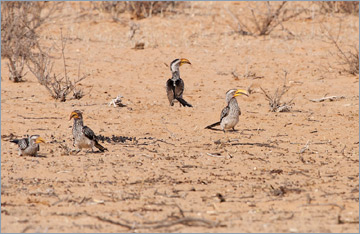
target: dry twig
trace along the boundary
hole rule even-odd
[[[327,100],[331,101],[335,101],[343,99],[345,99],[345,96],[328,96],[326,97],[325,97],[317,99],[310,99],[310,101],[315,102],[323,102]]]
[[[83,91],[77,89],[77,84],[89,76],[89,74],[85,74],[80,77],[80,62],[78,68],[78,75],[77,79],[72,79],[68,76],[67,67],[65,56],[65,52],[66,40],[63,36],[61,30],[61,56],[63,63],[64,74],[61,78],[52,71],[54,63],[50,58],[50,55],[49,55],[51,48],[44,52],[38,42],[36,43],[37,53],[33,52],[27,65],[29,69],[36,77],[41,85],[45,86],[46,88],[54,99],[58,99],[63,102],[66,101],[66,97],[73,91],[73,98],[78,99],[82,98],[84,95]]]
[[[284,102],[281,101],[282,96],[289,90],[291,86],[286,86],[286,79],[287,73],[288,72],[284,71],[285,75],[284,76],[284,82],[280,89],[278,88],[277,88],[272,96],[267,93],[264,89],[260,87],[260,88],[268,101],[269,101],[270,111],[273,112],[288,112],[291,110],[293,103],[293,97],[290,101]]]
[[[336,38],[334,36],[328,27],[323,24],[321,24],[322,30],[326,31],[325,32],[325,35],[330,42],[334,45],[338,53],[337,52],[337,57],[338,57],[342,64],[346,65],[348,67],[343,69],[344,71],[353,75],[358,76],[359,74],[359,47],[357,46],[352,46],[351,50],[346,51],[342,48],[338,42],[339,36],[341,32],[341,20],[339,24],[338,34]]]
[[[6,1],[1,4],[1,57],[9,59],[7,65],[10,71],[10,75],[9,79],[15,82],[19,82],[24,81],[23,77],[27,74],[23,72],[26,61],[30,58],[32,49],[38,41],[38,28],[44,23],[57,8],[58,4],[53,4],[51,8],[49,8],[46,14],[42,14],[43,10],[48,6],[45,2],[28,2]]]
[[[220,224],[212,221],[200,218],[184,217],[178,217],[174,220],[168,217],[167,219],[153,222],[147,222],[150,224],[137,224],[136,222],[125,220],[120,221],[114,220],[97,215],[90,214],[86,212],[68,213],[52,213],[52,215],[66,216],[75,217],[83,215],[95,218],[101,221],[116,225],[121,226],[129,230],[140,229],[157,229],[169,227],[174,226],[179,224],[187,226],[201,226],[205,227],[212,228],[219,226]]]
[[[287,2],[285,1],[278,3],[270,2],[268,1],[266,2],[257,3],[257,7],[253,7],[249,5],[248,10],[250,10],[251,15],[251,19],[247,19],[252,23],[248,24],[241,21],[239,17],[233,13],[230,9],[226,9],[230,16],[235,20],[237,24],[237,28],[234,32],[244,35],[261,36],[265,35],[269,35],[276,27],[280,25],[284,31],[293,36],[294,35],[281,24],[291,19],[296,17],[305,11],[303,8],[294,12],[287,8]],[[259,4],[266,4],[266,6],[259,6]]]

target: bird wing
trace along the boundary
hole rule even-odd
[[[16,143],[19,147],[19,149],[24,150],[29,146],[29,140],[28,138],[24,138],[22,139],[17,139],[11,140],[12,143]]]
[[[93,140],[95,144],[94,146],[98,148],[101,152],[103,152],[108,149],[104,147],[97,142],[97,137],[94,133],[89,127],[85,126],[83,126],[83,132],[85,136],[86,137],[91,140]]]
[[[230,111],[230,107],[228,106],[227,106],[224,108],[223,109],[221,113],[220,121],[221,123],[222,119],[226,117],[226,115],[227,117]]]
[[[182,79],[180,77],[179,79],[175,81],[175,85],[174,92],[175,97],[182,97],[182,96],[184,89],[184,83]]]
[[[169,79],[168,80],[166,83],[166,85],[167,95],[170,102],[174,99],[174,92],[175,86],[173,80]]]
[[[83,126],[83,129],[82,130],[84,134],[88,139],[92,140],[96,140],[97,138],[93,131],[88,127],[87,126]]]

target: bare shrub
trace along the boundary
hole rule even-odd
[[[338,41],[339,36],[341,32],[341,22],[340,22],[338,31],[338,35],[336,38],[333,34],[330,29],[323,24],[321,26],[322,29],[325,33],[326,38],[334,45],[337,51],[336,56],[338,57],[341,64],[346,65],[343,69],[343,71],[356,76],[359,75],[359,47],[356,45],[352,46],[348,46],[347,50],[344,49],[345,46],[340,45]]]
[[[34,47],[38,39],[37,30],[42,24],[52,13],[55,7],[50,9],[47,14],[42,16],[41,13],[47,4],[44,2],[22,2],[18,1],[8,2],[6,1],[1,3],[1,56],[8,59],[8,66],[10,71],[10,75],[9,79],[15,82],[19,82],[23,81],[24,73],[24,68],[25,62],[29,57],[31,49]]]
[[[162,14],[167,11],[168,11],[181,4],[183,2],[165,1],[118,1],[114,2],[110,1],[103,1],[98,4],[94,3],[96,8],[98,8],[103,11],[111,14],[115,20],[121,13],[127,12],[131,14],[132,18],[139,19],[147,18],[153,15]]]
[[[78,75],[77,79],[70,79],[67,72],[67,66],[65,57],[65,53],[66,39],[63,38],[62,31],[61,34],[61,57],[63,61],[63,66],[64,72],[63,76],[57,75],[52,71],[54,63],[49,55],[51,48],[44,52],[38,43],[36,47],[36,52],[32,52],[31,56],[27,65],[29,69],[36,77],[41,85],[45,86],[46,88],[54,99],[58,99],[63,102],[66,101],[66,97],[71,93],[73,93],[73,98],[78,99],[83,98],[84,94],[82,90],[77,89],[76,85],[81,81],[88,77],[88,74],[82,75],[80,78],[80,62],[78,68]]]
[[[251,12],[251,17],[244,21],[239,18],[244,18],[243,16],[239,17],[235,14],[229,9],[226,9],[229,13],[237,23],[237,32],[243,35],[251,35],[256,36],[269,35],[276,27],[280,25],[285,32],[286,30],[289,34],[293,34],[281,24],[299,15],[305,11],[305,8],[297,9],[294,11],[287,8],[287,1],[279,2],[267,2],[257,2],[256,8],[250,5],[250,3],[246,10]],[[264,6],[259,6],[259,4],[264,4]]]
[[[341,13],[357,15],[359,12],[359,2],[357,1],[315,1],[314,3],[320,6],[320,12],[325,13]]]
[[[268,94],[264,89],[260,87],[260,88],[265,96],[265,98],[269,101],[270,111],[273,112],[288,112],[291,110],[293,103],[293,99],[290,99],[292,100],[286,102],[282,102],[281,99],[285,93],[287,93],[291,87],[292,86],[286,86],[286,79],[287,73],[285,70],[284,78],[284,82],[282,86],[277,88],[276,89],[273,95]]]
[[[176,2],[172,1],[130,1],[128,2],[129,6],[129,11],[133,14],[134,18],[139,19],[150,17],[157,14],[161,14],[165,11],[170,7],[174,7]]]

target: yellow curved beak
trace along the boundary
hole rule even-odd
[[[38,137],[35,142],[35,143],[39,144],[37,143],[45,143],[45,140],[43,138],[39,137]]]
[[[236,96],[244,95],[249,96],[248,92],[247,91],[242,89],[238,89],[235,93],[233,97],[238,97]]]
[[[180,66],[184,64],[190,64],[191,65],[190,61],[187,59],[184,58],[180,59],[180,65],[179,63]]]
[[[70,120],[73,118],[78,118],[78,114],[76,112],[72,112],[70,116],[70,117],[69,121]]]

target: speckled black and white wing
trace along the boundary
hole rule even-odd
[[[83,126],[82,131],[85,136],[86,137],[91,140],[96,140],[96,136],[92,130],[88,127],[87,126]]]
[[[224,108],[223,109],[221,113],[220,119],[220,123],[223,119],[224,118],[229,115],[230,109],[229,105]]]
[[[18,145],[20,150],[25,150],[28,146],[29,148],[29,139],[27,138],[24,138],[20,139],[15,139],[10,141],[10,142],[15,143]]]
[[[97,138],[97,137],[93,131],[88,127],[87,126],[83,126],[83,127],[82,131],[85,137],[93,141],[94,142],[94,146],[99,149],[99,150],[103,152],[107,149],[98,143]]]
[[[166,87],[167,95],[170,105],[172,106],[174,105],[175,95],[175,91],[174,93],[175,88],[175,84],[173,80],[172,79],[168,79],[168,81],[166,83]]]

